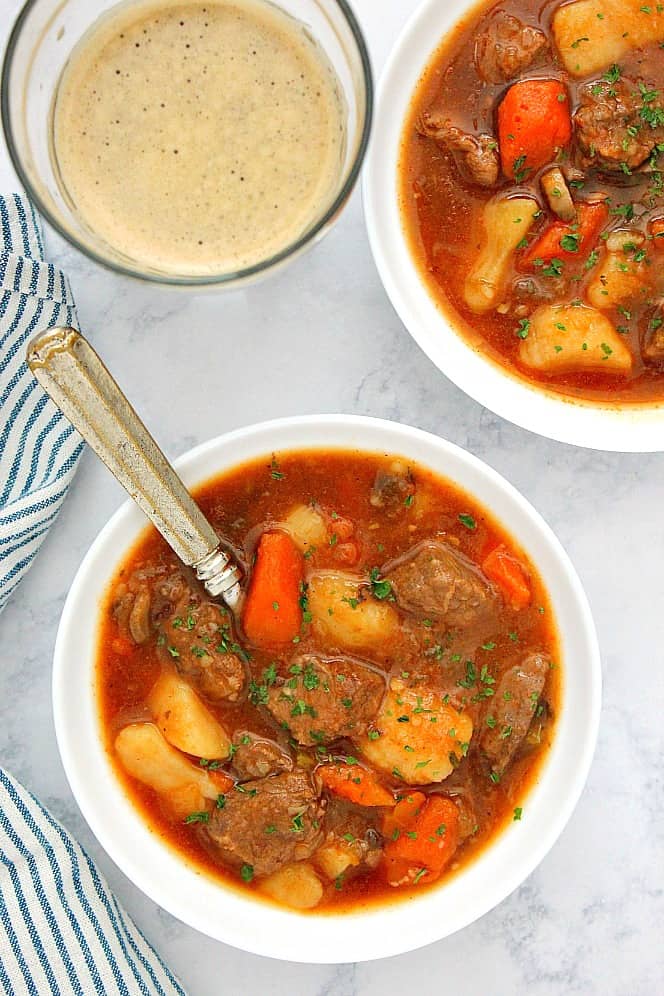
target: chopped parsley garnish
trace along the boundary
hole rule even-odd
[[[514,807],[513,821],[520,821],[522,817],[522,813],[523,811],[522,807]]]
[[[459,521],[468,529],[472,531],[476,529],[477,525],[475,519],[470,514],[462,513],[458,515]]]
[[[564,262],[557,257],[553,257],[548,265],[543,268],[542,272],[544,276],[555,277],[561,277],[564,266]]]
[[[521,339],[526,339],[529,334],[531,324],[530,319],[524,318],[519,321],[519,326],[516,331],[516,335]]]
[[[560,247],[567,252],[574,253],[578,252],[581,239],[581,235],[578,233],[569,233],[560,238]]]
[[[254,869],[252,865],[246,863],[242,865],[240,872],[241,877],[244,882],[248,883],[252,881],[254,874]]]
[[[191,813],[185,817],[184,822],[185,824],[204,823],[208,823],[210,818],[209,812],[205,811],[200,811]]]
[[[304,670],[302,681],[305,688],[310,691],[317,689],[319,687],[320,681],[319,677],[314,667],[313,663],[309,661]]]
[[[522,183],[531,171],[530,167],[525,166],[527,156],[524,154],[515,159],[513,166],[514,178],[516,183]]]
[[[625,203],[609,210],[612,215],[624,217],[626,221],[631,221],[634,217],[634,206],[630,203]]]
[[[394,600],[390,581],[386,579],[381,579],[379,568],[373,567],[370,573],[370,579],[372,595],[379,600]]]
[[[300,833],[304,831],[304,827],[303,820],[304,810],[295,815],[292,819],[291,826],[291,832]]]

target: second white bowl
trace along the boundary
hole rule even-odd
[[[400,144],[405,118],[419,79],[445,34],[476,6],[476,0],[424,0],[404,29],[391,54],[379,84],[373,134],[368,153],[363,182],[365,216],[372,249],[383,284],[398,315],[416,342],[442,372],[476,401],[515,424],[560,441],[603,450],[646,452],[664,450],[664,404],[643,406],[603,404],[573,400],[537,388],[511,374],[463,339],[431,297],[410,251],[401,220],[397,191]]]

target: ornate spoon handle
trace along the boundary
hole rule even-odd
[[[221,546],[219,538],[99,357],[84,337],[72,327],[51,328],[32,339],[27,352],[27,363],[44,389],[156,527],[182,561],[193,568],[208,592],[215,598],[221,596],[232,609],[237,608],[241,595],[239,567]]]

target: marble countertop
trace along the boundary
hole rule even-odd
[[[261,285],[223,295],[174,293],[122,279],[98,267],[47,232],[48,256],[70,275],[81,323],[171,457],[224,430],[287,414],[343,411],[381,416],[431,430],[471,450],[511,480],[549,521],[573,559],[590,598],[602,646],[605,687],[600,740],[586,790],[566,830],[542,864],[511,897],[464,932],[412,954],[373,963],[332,967],[299,965],[254,957],[203,937],[166,914],[135,889],[102,852],[74,804],[57,752],[50,703],[51,659],[58,621],[67,590],[87,547],[124,495],[91,453],[86,454],[65,507],[34,566],[0,618],[0,758],[4,764],[72,830],[97,861],[123,903],[194,996],[266,993],[305,996],[375,996],[398,992],[484,994],[647,996],[662,991],[663,957],[662,720],[664,713],[664,614],[662,602],[664,455],[624,455],[585,451],[545,440],[502,421],[458,391],[420,352],[392,310],[375,271],[364,227],[358,190],[337,227],[320,246],[283,273]],[[355,0],[378,71],[416,0]],[[7,31],[20,3],[0,0],[0,32]],[[0,149],[0,183],[7,190],[10,174]]]

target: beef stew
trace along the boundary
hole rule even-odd
[[[246,596],[239,621],[209,598],[153,529],[146,532],[120,566],[103,609],[96,671],[101,724],[109,757],[135,805],[158,834],[189,861],[219,879],[292,908],[341,911],[417,893],[472,861],[506,824],[527,815],[527,795],[552,742],[561,705],[561,672],[555,622],[542,580],[514,539],[474,500],[428,470],[395,457],[349,452],[310,451],[279,454],[238,467],[199,489],[196,499],[246,568]]]
[[[410,247],[430,292],[457,331],[474,347],[515,375],[549,391],[589,401],[644,404],[664,401],[664,181],[664,7],[631,0],[505,0],[475,7],[442,42],[418,84],[404,128],[399,167],[399,202]]]

